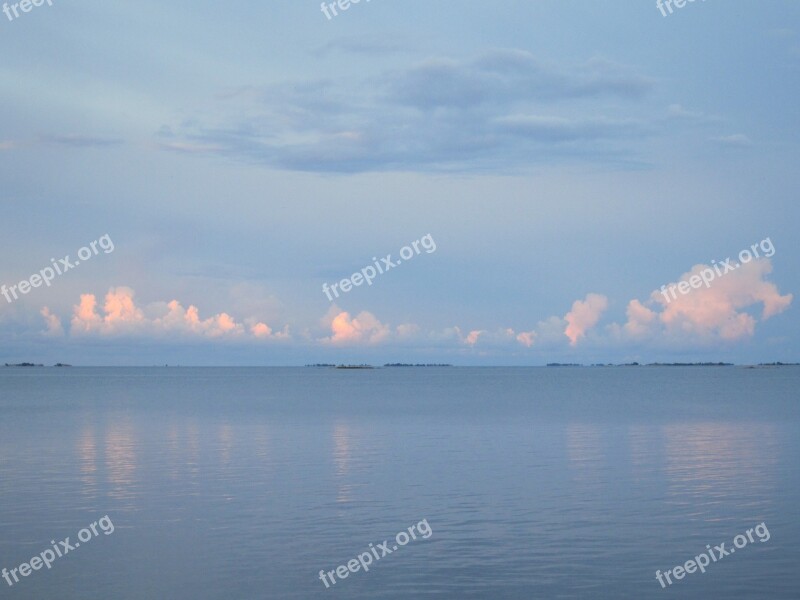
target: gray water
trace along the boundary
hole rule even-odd
[[[0,598],[132,599],[397,598],[800,598],[799,368],[638,368],[400,368],[353,371],[309,368],[0,369],[0,568],[13,569],[63,540],[107,515],[115,530],[97,536],[10,586],[0,578]],[[764,522],[770,540],[754,542],[663,589],[654,576],[678,565],[753,528]],[[432,530],[327,588],[318,577],[380,544],[424,520]]]

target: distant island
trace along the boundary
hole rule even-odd
[[[304,365],[308,368],[325,368],[348,369],[374,369],[375,367],[371,365],[364,364],[358,365],[349,365],[341,364],[339,365],[323,363],[318,363],[316,364],[310,364]]]
[[[728,363],[720,362],[716,363],[710,362],[703,362],[699,363],[651,363],[646,366],[702,366],[706,367],[711,366],[736,366],[732,363]]]
[[[758,367],[759,366],[800,366],[800,363],[790,363],[774,362],[772,363],[759,363]]]
[[[23,362],[24,363],[13,364],[5,363],[5,367],[44,367],[44,364],[38,364]],[[58,363],[53,366],[56,367],[70,367],[73,365]]]
[[[305,364],[306,368],[326,368],[349,369],[369,369],[380,368],[374,366],[365,364],[357,365],[348,365],[342,364],[338,365],[326,363]],[[452,364],[426,363],[427,364],[418,363],[414,364],[410,363],[387,363],[382,366],[387,368],[396,367],[412,367],[416,368],[423,367],[452,367]]]
[[[419,364],[401,363],[388,363],[383,365],[386,367],[451,367],[454,365],[448,364],[425,364],[417,363]]]
[[[720,367],[735,366],[734,363],[714,362],[707,362],[685,363],[680,362],[672,363],[650,363],[642,365],[636,361],[631,363],[617,364],[608,363],[608,364],[597,363],[590,365],[593,367],[636,367],[640,366],[655,367],[711,367],[709,366]],[[585,365],[573,363],[548,363],[546,367],[582,367]],[[781,365],[784,363],[772,363],[776,365]]]

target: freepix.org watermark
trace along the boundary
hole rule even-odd
[[[12,286],[0,285],[0,292],[5,298],[9,304],[18,299],[17,291],[24,295],[29,293],[31,289],[39,287],[43,284],[49,288],[56,275],[61,275],[78,266],[81,261],[86,261],[99,254],[98,247],[108,254],[114,251],[115,246],[109,235],[105,234],[100,238],[81,248],[77,252],[78,260],[71,260],[69,255],[57,261],[51,257],[52,267],[46,267],[26,280]]]
[[[4,3],[2,9],[3,13],[7,16],[8,20],[12,21],[20,16],[19,11],[26,13],[30,12],[35,7],[40,7],[46,2],[49,6],[53,6],[52,0],[21,0],[21,2],[12,4]],[[12,18],[12,11],[14,16]]]
[[[680,565],[668,570],[663,573],[659,570],[656,571],[656,578],[663,588],[673,584],[670,574],[677,580],[681,580],[687,574],[692,574],[699,570],[702,574],[712,562],[716,562],[726,556],[735,553],[736,549],[744,548],[749,543],[754,543],[753,532],[762,544],[771,538],[767,525],[763,522],[754,528],[748,529],[745,534],[739,534],[733,540],[733,547],[727,549],[724,542],[712,549],[710,545],[706,545],[707,551],[695,556],[693,560],[688,560],[684,565]]]
[[[28,561],[12,569],[3,568],[1,574],[9,586],[20,582],[18,574],[26,578],[34,571],[40,570],[44,565],[49,570],[55,560],[80,547],[81,543],[85,543],[99,536],[98,527],[106,535],[112,534],[115,529],[110,517],[106,515],[86,528],[80,530],[77,536],[79,541],[71,543],[69,537],[57,543],[51,539],[52,549],[48,548]]]
[[[337,8],[343,12],[348,10],[353,4],[359,4],[361,0],[338,0],[335,2],[321,2],[321,10],[329,20],[338,15]],[[371,0],[364,0],[368,3]]]
[[[677,284],[661,286],[660,291],[668,303],[673,299],[677,299],[675,292],[676,288],[683,295],[687,294],[693,289],[697,289],[704,285],[708,288],[715,279],[728,273],[753,260],[761,257],[760,250],[766,258],[772,257],[775,253],[775,247],[769,237],[753,245],[748,249],[743,249],[738,256],[740,263],[732,263],[730,257],[718,264],[716,260],[712,260],[712,268],[703,269],[699,274],[692,275],[688,280],[681,281]]]
[[[370,265],[337,283],[331,284],[324,283],[322,287],[323,291],[330,301],[334,301],[331,292],[338,298],[340,289],[343,293],[349,292],[353,287],[357,287],[366,282],[369,287],[378,274],[383,274],[393,268],[421,253],[420,246],[429,254],[435,251],[437,247],[431,235],[427,235],[402,248],[399,253],[401,258],[393,261],[391,253],[379,261],[373,256],[374,266]]]
[[[433,532],[426,518],[415,525],[410,526],[407,530],[399,532],[395,537],[395,543],[389,548],[389,541],[385,540],[376,547],[370,542],[369,550],[360,554],[354,558],[330,571],[319,570],[319,578],[324,584],[328,588],[337,583],[336,578],[343,579],[347,578],[351,573],[355,573],[362,569],[366,573],[373,562],[373,556],[376,561],[392,553],[412,541],[417,539],[417,532],[424,539],[430,538]],[[329,577],[331,582],[327,582]]]
[[[696,0],[657,0],[656,5],[661,12],[664,17],[673,13],[673,3],[676,8],[683,8],[687,3],[692,3]],[[704,2],[706,0],[701,0]]]

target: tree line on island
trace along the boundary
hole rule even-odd
[[[340,365],[325,363],[318,363],[316,364],[307,364],[306,367],[348,369],[370,369],[379,368],[372,365],[364,364],[357,365],[347,364],[338,364]],[[382,366],[385,367],[451,367],[454,365],[448,364],[425,364],[419,363],[415,364],[407,363],[387,363]]]
[[[44,367],[44,364],[37,364],[26,362],[14,364],[5,363],[5,367]],[[72,367],[68,364],[58,363],[52,366],[56,367]]]

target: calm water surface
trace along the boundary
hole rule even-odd
[[[799,368],[640,368],[457,368],[346,370],[302,368],[0,369],[0,568],[14,568],[79,530],[108,514],[115,527],[10,587],[0,578],[0,599],[126,599],[403,598],[800,598],[800,447]],[[764,522],[770,535],[663,590],[654,576],[699,554]],[[425,518],[433,531],[327,589],[317,576],[346,562]]]

